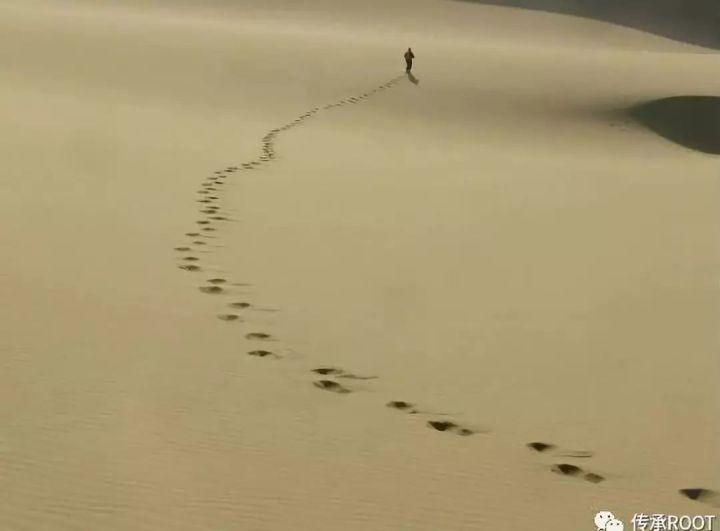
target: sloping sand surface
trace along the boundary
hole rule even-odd
[[[530,11],[439,0],[364,2],[339,8],[335,1],[129,2],[0,2],[0,129],[2,245],[0,340],[0,529],[349,530],[592,529],[594,512],[608,509],[628,524],[634,513],[712,514],[720,491],[718,362],[718,160],[694,144],[700,124],[674,120],[679,108],[665,99],[714,95],[717,85],[715,57],[689,45],[603,22]],[[410,45],[418,56],[411,80],[403,75],[402,52]]]
[[[717,31],[718,4],[711,0],[611,0],[607,1],[581,0],[456,0],[458,1],[544,11],[579,17],[586,17],[644,31],[680,41],[717,49],[720,45],[720,36]]]

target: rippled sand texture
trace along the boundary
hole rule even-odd
[[[720,503],[718,320],[718,191],[717,64],[715,52],[636,30],[612,17],[588,18],[450,0],[289,1],[9,0],[0,3],[0,239],[4,257],[0,287],[0,530],[324,530],[421,531],[591,529],[594,512],[607,509],[628,523],[633,513],[713,514]],[[410,45],[417,55],[413,76],[405,77],[402,53]]]

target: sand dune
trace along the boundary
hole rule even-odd
[[[714,116],[715,56],[651,34],[664,32],[607,16],[594,20],[445,0],[368,1],[337,8],[337,2],[130,0],[110,6],[88,0],[0,3],[2,154],[3,313],[0,319],[0,529],[348,530],[592,529],[594,512],[609,509],[628,524],[633,513],[709,514],[716,510],[720,480],[717,379],[718,189]],[[402,51],[411,44],[417,53],[413,76],[403,75]]]
[[[632,28],[700,46],[716,49],[720,47],[720,36],[717,30],[720,13],[717,3],[710,0],[614,0],[607,1],[587,0],[455,0],[458,1],[544,11],[594,19]]]

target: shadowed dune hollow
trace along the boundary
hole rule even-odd
[[[628,110],[629,115],[638,122],[664,138],[690,149],[710,154],[720,155],[720,97],[706,96],[676,96],[650,101],[633,107]]]
[[[465,2],[542,11],[593,19],[631,28],[682,42],[714,49],[720,49],[720,2],[707,0],[456,0]]]

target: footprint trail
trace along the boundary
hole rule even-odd
[[[339,101],[305,111],[287,123],[269,130],[260,140],[260,149],[255,158],[213,172],[204,178],[196,190],[197,214],[193,229],[185,233],[185,239],[173,246],[177,261],[175,266],[189,274],[198,275],[205,270],[214,270],[205,266],[204,261],[212,258],[214,248],[222,246],[222,231],[225,226],[238,221],[229,215],[232,211],[221,206],[228,179],[241,177],[242,172],[256,172],[277,159],[276,141],[281,134],[299,126],[325,112],[330,112],[340,107],[359,104],[398,84],[405,76],[401,75],[359,95],[344,98]],[[238,340],[254,345],[245,354],[256,359],[283,359],[283,350],[276,348],[280,343],[274,335],[253,325],[253,312],[270,311],[256,305],[243,289],[251,284],[219,277],[200,280],[197,289],[201,294],[218,298],[218,307],[213,317],[217,321],[224,321],[227,330],[241,330]],[[450,419],[448,415],[421,408],[414,401],[394,399],[385,402],[385,406],[396,411],[425,419],[425,427],[439,434],[466,437],[479,434],[489,434],[488,430],[469,427]],[[325,366],[309,370],[317,377],[311,383],[317,388],[330,394],[347,395],[363,389],[356,387],[366,380],[370,384],[379,377],[375,375],[359,375],[333,366]],[[558,475],[593,484],[605,482],[604,476],[573,463],[559,462],[550,466],[550,471]],[[568,450],[547,442],[529,442],[525,447],[539,455],[587,460],[593,457],[593,452],[581,450]],[[679,494],[688,499],[714,506],[720,506],[720,492],[705,488],[694,487],[677,490]],[[243,330],[246,325],[253,328]]]

